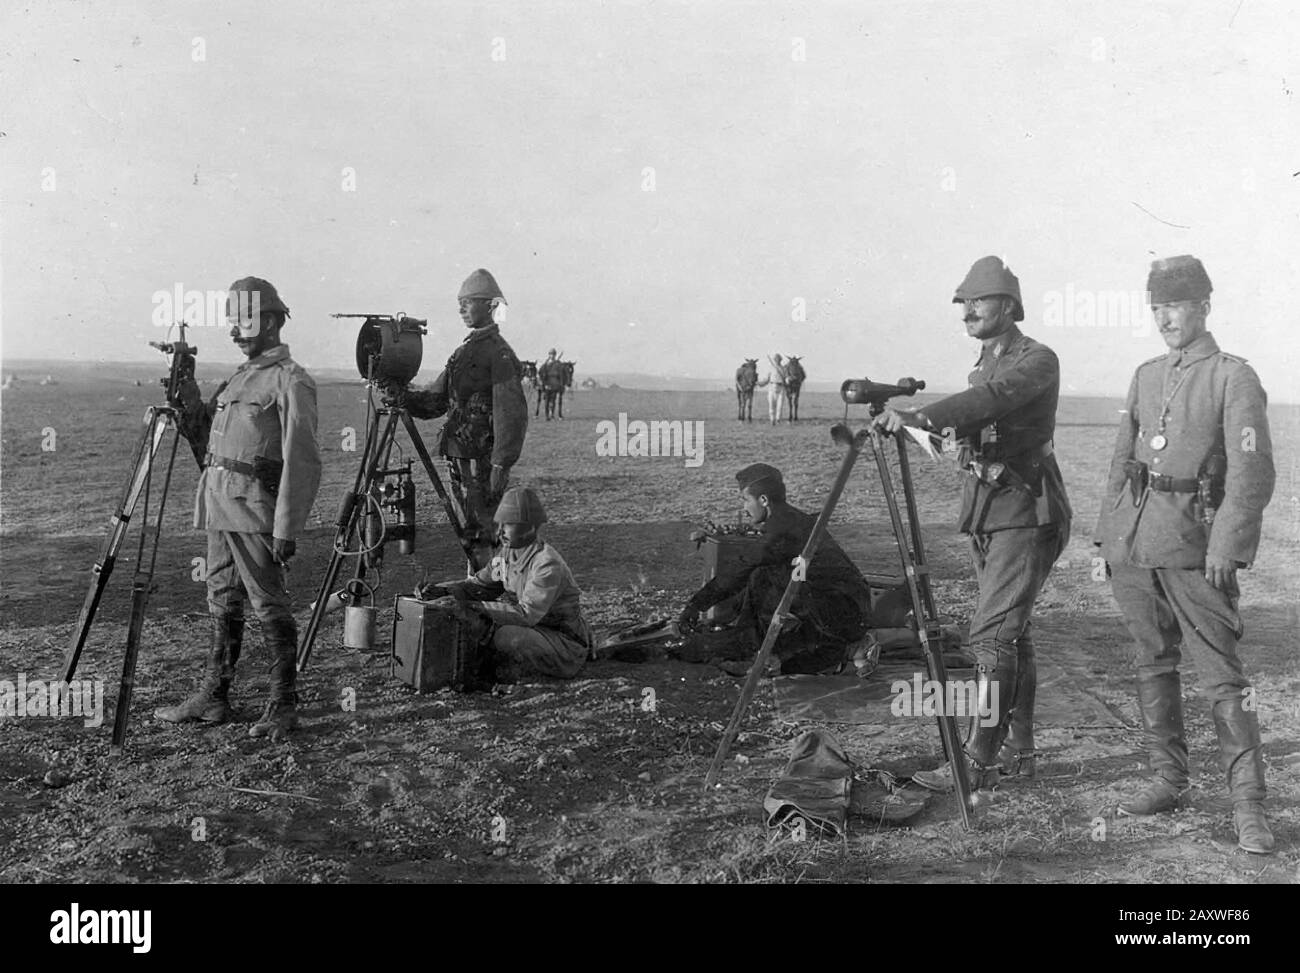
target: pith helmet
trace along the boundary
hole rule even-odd
[[[1190,255],[1180,255],[1153,261],[1150,271],[1147,286],[1151,305],[1187,300],[1196,301],[1209,299],[1213,287],[1204,266],[1198,258]]]
[[[259,312],[276,311],[283,312],[285,316],[289,317],[289,309],[282,301],[275,287],[269,282],[263,279],[254,277],[245,277],[234,282],[227,291],[226,310],[227,316],[235,316],[241,309],[246,311],[256,306]]]
[[[458,299],[499,299],[506,304],[503,294],[491,273],[485,269],[480,268],[474,271],[463,283],[458,294]]]
[[[533,489],[526,487],[512,487],[505,492],[494,515],[494,521],[503,524],[525,524],[536,526],[546,523],[547,518],[539,496]]]
[[[952,303],[992,296],[1010,296],[1014,301],[1013,321],[1021,321],[1024,317],[1019,281],[1009,268],[997,256],[986,256],[976,261],[956,291]]]

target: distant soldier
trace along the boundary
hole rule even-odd
[[[446,367],[427,390],[405,392],[403,401],[412,416],[426,420],[447,415],[439,435],[438,452],[448,460],[453,490],[466,515],[468,529],[481,565],[486,559],[492,543],[492,513],[509,483],[509,472],[521,455],[527,426],[527,406],[521,383],[523,369],[512,348],[500,334],[496,316],[506,303],[499,286],[487,269],[475,270],[462,285],[458,298],[460,316],[471,332],[449,358]]]
[[[538,368],[538,404],[539,410],[544,397],[546,409],[546,418],[548,422],[555,414],[555,406],[557,397],[565,386],[565,374],[564,363],[558,359],[556,348],[548,351],[548,357]]]
[[[250,736],[278,736],[296,727],[296,666],[297,632],[282,572],[296,551],[296,538],[303,532],[319,486],[322,467],[316,439],[317,417],[316,383],[293,359],[279,336],[289,311],[270,282],[249,276],[232,284],[226,302],[231,337],[248,359],[205,406],[192,377],[180,389],[181,409],[180,428],[204,463],[196,496],[195,526],[207,530],[206,586],[214,637],[200,691],[176,706],[156,710],[156,718],[171,722],[225,723],[230,717],[229,691],[242,646],[245,598],[259,618],[271,657],[269,698],[261,718],[250,728]]]
[[[506,492],[495,512],[501,543],[490,564],[466,581],[427,586],[416,592],[422,599],[445,592],[455,598],[463,617],[476,627],[489,652],[485,667],[495,681],[509,683],[530,675],[572,679],[582,669],[592,647],[592,633],[580,607],[580,592],[567,565],[556,549],[538,537],[538,528],[548,521],[539,497],[533,489],[516,487]]]
[[[1184,255],[1153,262],[1147,286],[1154,319],[1170,351],[1139,366],[1129,389],[1095,539],[1111,573],[1114,596],[1137,643],[1138,690],[1152,777],[1149,787],[1119,806],[1120,814],[1149,815],[1176,809],[1189,783],[1179,667],[1184,649],[1194,660],[1202,693],[1210,700],[1241,849],[1262,855],[1273,851],[1274,841],[1264,816],[1265,783],[1260,734],[1252,694],[1236,650],[1243,626],[1238,611],[1237,571],[1252,565],[1260,539],[1263,512],[1272,495],[1275,479],[1265,393],[1254,370],[1244,360],[1221,351],[1207,328],[1212,283],[1199,259]]]
[[[1052,349],[1024,335],[1015,324],[1025,318],[1018,279],[996,256],[978,259],[957,290],[952,302],[962,305],[966,333],[982,342],[981,355],[969,377],[970,388],[911,413],[887,409],[875,420],[891,432],[906,424],[960,439],[959,464],[966,472],[959,529],[968,535],[979,595],[969,626],[969,643],[976,656],[980,703],[992,707],[997,719],[987,726],[982,719],[965,747],[972,763],[971,787],[991,789],[1001,774],[1034,776],[1033,716],[1036,691],[1036,663],[1030,632],[1032,609],[1045,579],[1067,543],[1072,513],[1052,447],[1060,382],[1058,360]],[[914,781],[943,791],[951,787],[951,767],[917,774]]]
[[[781,421],[783,408],[787,405],[787,391],[788,373],[781,354],[777,354],[768,357],[769,369],[763,380],[758,382],[758,387],[767,387],[769,414],[770,424],[774,425]]]
[[[694,593],[678,619],[682,631],[693,634],[702,612],[735,595],[743,594],[736,631],[743,638],[728,640],[727,645],[739,644],[741,656],[754,654],[792,577],[792,561],[801,555],[817,519],[789,504],[781,471],[761,462],[744,468],[736,475],[746,516],[763,532],[763,547],[754,559],[719,574]],[[849,644],[862,638],[870,624],[870,592],[866,579],[829,534],[825,536],[807,568],[807,576],[784,621],[773,651],[780,673],[816,673],[843,661]],[[707,661],[707,654],[695,646],[708,638],[692,638],[687,641],[688,661]]]

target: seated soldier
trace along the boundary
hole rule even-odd
[[[496,682],[509,683],[533,675],[573,679],[583,667],[592,645],[591,631],[580,609],[580,592],[569,568],[558,552],[537,536],[538,527],[547,521],[539,496],[533,489],[517,487],[506,490],[494,515],[501,542],[489,564],[468,580],[424,586],[417,592],[422,599],[448,593],[455,601],[456,611],[475,628],[485,655],[480,673]]]
[[[743,594],[735,628],[743,637],[743,652],[751,656],[763,638],[794,571],[792,561],[801,554],[817,519],[788,504],[781,471],[765,464],[754,464],[737,473],[742,503],[747,516],[762,530],[765,545],[755,560],[718,574],[692,597],[678,620],[683,632],[694,632],[701,612],[734,595]],[[870,626],[870,598],[868,582],[832,537],[825,535],[815,553],[772,651],[782,674],[821,672],[843,661],[847,645],[862,638]],[[700,662],[709,654],[699,635],[688,638],[681,657]]]

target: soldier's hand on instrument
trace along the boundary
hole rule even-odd
[[[285,540],[277,537],[273,539],[273,559],[275,563],[287,566],[288,562],[296,554],[296,544],[294,540]]]
[[[891,434],[897,433],[902,427],[909,424],[904,414],[892,408],[886,407],[874,420],[874,424]]]
[[[683,632],[692,632],[696,630],[700,616],[700,611],[696,608],[692,606],[687,606],[680,614],[678,620],[678,627]]]
[[[1230,595],[1235,595],[1237,591],[1236,574],[1237,567],[1236,562],[1229,558],[1206,554],[1205,578],[1212,586]]]
[[[171,403],[183,413],[196,414],[202,410],[202,399],[201,392],[197,383],[191,374],[180,379],[177,383],[175,398]]]
[[[790,613],[778,613],[774,613],[774,619],[778,622],[781,632],[787,632],[792,630],[799,626],[799,619],[794,615]]]
[[[418,600],[428,601],[442,596],[446,593],[442,585],[436,582],[420,582],[415,586],[414,595]]]

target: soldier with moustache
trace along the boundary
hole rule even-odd
[[[466,515],[468,529],[476,552],[476,568],[485,564],[493,541],[493,513],[507,487],[510,471],[521,455],[527,426],[527,402],[521,385],[523,368],[512,348],[501,335],[498,320],[504,313],[505,299],[494,277],[485,269],[477,269],[466,279],[458,294],[459,314],[470,332],[449,359],[445,368],[428,389],[405,392],[401,401],[413,417],[427,419],[447,416],[439,434],[438,451],[447,460],[453,491]]]
[[[262,715],[249,730],[252,737],[278,737],[296,727],[296,664],[297,630],[283,576],[314,503],[321,476],[321,463],[316,439],[317,415],[316,385],[310,375],[294,361],[280,334],[290,312],[271,283],[251,276],[231,284],[226,306],[231,338],[247,359],[205,405],[193,377],[181,384],[178,427],[190,443],[203,468],[197,488],[194,526],[207,531],[206,587],[213,637],[200,690],[177,705],[156,710],[156,718],[173,723],[225,723],[231,716],[229,693],[242,649],[246,599],[258,616],[271,658],[269,696]]]
[[[1124,815],[1152,815],[1177,809],[1189,785],[1189,772],[1179,667],[1184,652],[1195,662],[1200,690],[1209,699],[1241,849],[1258,855],[1272,852],[1275,842],[1264,815],[1265,779],[1258,719],[1236,646],[1242,634],[1237,573],[1253,563],[1261,536],[1263,510],[1271,500],[1275,479],[1265,393],[1254,370],[1241,358],[1221,351],[1207,326],[1212,286],[1203,264],[1193,256],[1181,255],[1153,262],[1147,284],[1154,320],[1169,351],[1140,365],[1129,388],[1095,538],[1111,578],[1114,595],[1137,646],[1137,686],[1151,773],[1149,784],[1118,808]]]
[[[967,333],[981,342],[981,355],[969,377],[969,389],[912,412],[885,409],[875,421],[892,434],[906,424],[959,440],[958,464],[966,471],[958,529],[968,535],[979,597],[969,623],[969,644],[976,657],[981,709],[989,705],[996,719],[980,722],[966,745],[973,789],[991,790],[1002,776],[1034,777],[1033,717],[1036,692],[1036,664],[1031,632],[1032,608],[1047,576],[1068,541],[1072,514],[1053,446],[1060,377],[1058,358],[1050,348],[1022,333],[1016,323],[1025,319],[1018,278],[997,257],[990,256],[977,260],[956,291],[953,303],[961,304]],[[951,768],[946,765],[937,771],[912,775],[919,784],[941,790],[952,788]]]

